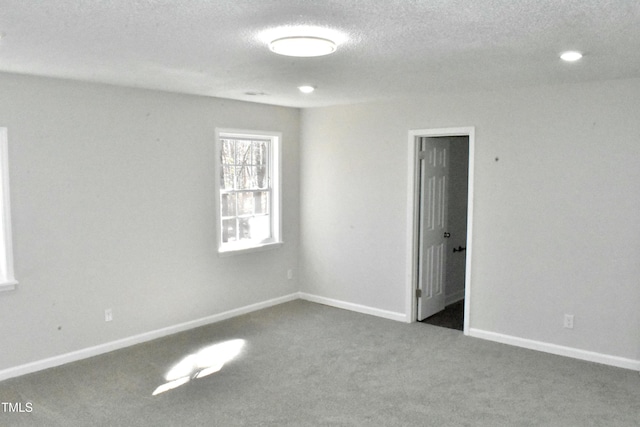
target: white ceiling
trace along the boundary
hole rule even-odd
[[[0,71],[65,78],[298,107],[310,107],[360,102],[377,99],[427,94],[436,91],[461,91],[596,80],[640,77],[640,0],[85,0],[0,0]],[[268,30],[278,27],[310,25],[338,32],[345,37],[335,54],[316,58],[293,58],[272,54],[267,47]],[[570,65],[559,60],[559,52],[570,48],[585,52],[584,59]],[[297,87],[303,83],[318,87],[312,95],[299,94]],[[254,91],[263,95],[246,95]]]

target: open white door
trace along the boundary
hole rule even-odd
[[[419,183],[419,233],[418,264],[418,320],[422,320],[445,309],[446,257],[447,222],[449,139],[445,137],[420,137],[418,157]]]

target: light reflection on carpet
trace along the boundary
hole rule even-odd
[[[245,344],[245,340],[241,339],[234,339],[203,348],[197,352],[186,356],[169,370],[165,376],[166,383],[156,388],[152,394],[154,396],[176,388],[185,384],[192,380],[205,377],[221,370],[224,364],[236,358],[241,352]]]

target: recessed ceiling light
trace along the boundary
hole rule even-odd
[[[298,88],[301,92],[306,94],[311,93],[316,89],[312,86],[304,85],[303,86],[299,86]]]
[[[563,52],[560,56],[561,59],[568,62],[573,62],[577,61],[582,58],[583,54],[577,51],[565,51],[567,52]]]
[[[330,54],[336,51],[337,47],[336,43],[331,40],[325,38],[308,36],[290,36],[280,38],[273,40],[269,43],[270,50],[277,54],[289,56],[302,57],[315,57]]]

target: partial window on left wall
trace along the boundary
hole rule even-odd
[[[14,290],[18,282],[15,280],[13,264],[12,235],[11,225],[9,179],[8,160],[8,151],[7,128],[0,128],[0,227],[0,291]]]

